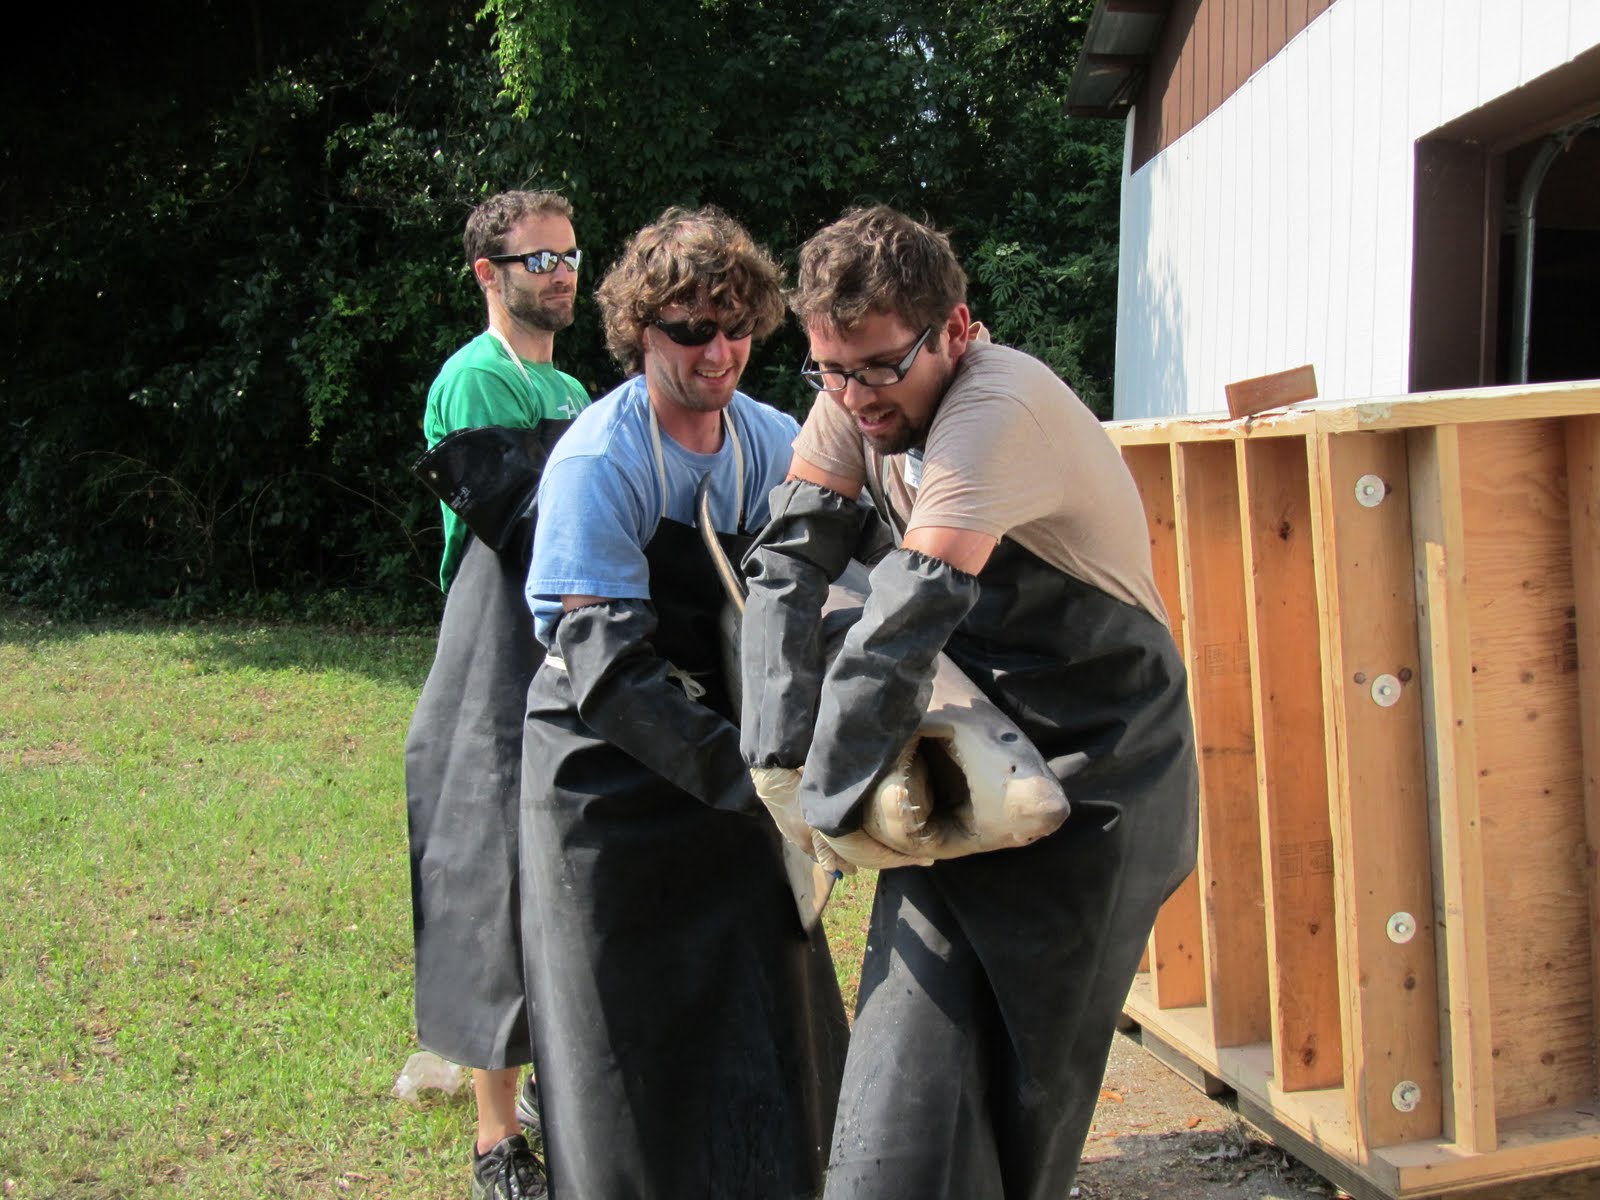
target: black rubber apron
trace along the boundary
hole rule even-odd
[[[1072,1185],[1098,1095],[1114,1027],[1160,905],[1194,866],[1197,823],[1197,776],[1183,665],[1168,629],[1151,615],[1057,570],[1013,543],[1002,541],[980,574],[980,602],[946,645],[946,652],[1063,773],[1068,755],[1083,751],[1090,763],[1064,782],[1074,811],[1057,833],[1026,847],[880,873],[825,1195],[883,1200],[1064,1200]]]
[[[528,684],[543,657],[524,595],[532,522],[531,499],[545,460],[571,421],[545,420],[532,430],[480,429],[451,449],[448,438],[418,461],[419,476],[442,500],[465,495],[472,502],[468,525],[483,529],[489,543],[473,532],[447,595],[435,656],[407,734],[405,764],[415,958],[414,1003],[419,1044],[452,1062],[484,1069],[516,1067],[533,1061],[523,977],[518,835],[523,721]]]
[[[769,817],[716,811],[667,783],[590,731],[576,711],[568,678],[552,661],[536,674],[529,692],[522,811],[526,950],[548,1165],[553,1195],[564,1200],[782,1200],[818,1194],[848,1033],[824,934],[804,935],[783,870],[779,835]],[[645,550],[659,626],[654,648],[705,690],[697,698],[731,719],[719,643],[723,589],[696,529],[664,518]]]

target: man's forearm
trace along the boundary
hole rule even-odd
[[[747,584],[741,652],[742,694],[741,748],[752,766],[797,767],[804,761],[811,740],[824,668],[819,616],[830,583],[843,572],[859,539],[864,511],[851,499],[806,481],[789,480],[773,491],[771,500],[772,518],[742,562]]]
[[[669,664],[656,653],[648,640],[656,628],[655,614],[646,601],[610,600],[567,611],[556,628],[554,646],[566,668],[580,715],[595,732],[674,785],[714,808],[753,813],[761,810],[739,749],[737,729],[720,714],[690,698],[668,675]]]

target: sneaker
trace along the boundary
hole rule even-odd
[[[516,1119],[527,1137],[533,1142],[542,1139],[542,1122],[536,1080],[531,1072],[527,1077],[519,1094],[516,1105]]]
[[[522,1135],[513,1135],[500,1141],[487,1153],[474,1156],[471,1193],[471,1200],[547,1200],[548,1188],[543,1167]]]

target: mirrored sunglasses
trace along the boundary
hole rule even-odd
[[[497,264],[521,262],[529,273],[544,274],[554,271],[558,265],[564,264],[575,273],[579,270],[582,254],[581,250],[573,249],[565,252],[542,250],[517,254],[503,254],[486,256],[489,261]]]

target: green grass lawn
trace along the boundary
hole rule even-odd
[[[433,633],[349,634],[320,628],[231,625],[66,625],[12,612],[0,619],[0,935],[0,1171],[4,1200],[117,1200],[124,1197],[350,1197],[455,1200],[466,1195],[466,1155],[474,1118],[467,1091],[404,1105],[389,1092],[414,1043],[411,1015],[411,937],[402,766],[404,732],[433,651]],[[872,881],[863,876],[841,883],[827,919],[848,1005],[852,1005]]]

